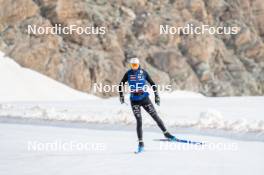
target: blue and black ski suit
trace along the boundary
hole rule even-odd
[[[119,93],[120,97],[124,95],[123,94],[122,88],[127,81],[130,88],[130,98],[132,110],[136,119],[137,123],[137,134],[139,141],[143,143],[142,138],[143,140],[142,127],[141,105],[146,111],[147,111],[156,122],[160,129],[165,133],[167,132],[163,122],[158,115],[156,111],[154,106],[149,98],[149,94],[144,87],[146,87],[147,83],[148,82],[151,86],[156,96],[157,95],[158,95],[157,91],[157,87],[147,72],[139,67],[139,69],[135,70],[130,69],[126,72],[121,81],[119,87]]]

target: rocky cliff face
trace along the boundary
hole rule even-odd
[[[146,68],[157,82],[163,84],[172,84],[174,89],[182,89],[200,92],[209,96],[252,95],[264,95],[264,47],[263,43],[264,35],[264,3],[260,0],[125,0],[36,0],[0,0],[0,49],[13,58],[21,65],[35,70],[49,76],[74,88],[82,91],[91,92],[94,83],[115,84],[119,82],[127,67],[127,59],[129,55],[138,55],[144,68]],[[194,24],[207,24],[211,26],[237,26],[241,28],[237,35],[160,35],[160,25],[183,26],[190,22]],[[27,35],[27,25],[52,26],[57,24],[67,26],[74,24],[80,26],[104,26],[108,29],[105,35],[65,35],[61,34],[55,35]],[[106,96],[114,94],[97,94]]]

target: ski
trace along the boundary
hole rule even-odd
[[[201,142],[188,140],[180,139],[176,138],[175,140],[167,139],[157,139],[154,141],[161,141],[176,142],[182,143],[193,144],[199,145],[203,145],[206,143]]]

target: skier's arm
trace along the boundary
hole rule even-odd
[[[121,81],[119,84],[118,89],[120,98],[121,97],[123,96],[123,87],[128,80],[128,72],[126,72]]]
[[[160,98],[158,94],[158,90],[156,84],[155,83],[147,72],[145,70],[146,75],[146,79],[150,84],[154,92],[155,96],[155,103],[158,105],[160,105]]]
[[[146,79],[149,83],[151,85],[152,89],[154,92],[155,96],[158,95],[157,85],[155,83],[147,72],[145,70],[146,75]]]

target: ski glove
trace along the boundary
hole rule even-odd
[[[159,95],[156,94],[155,97],[155,102],[159,107],[160,103],[160,99]]]
[[[120,96],[119,100],[120,98],[120,103],[123,104],[125,102],[124,97],[123,95],[121,96]]]

